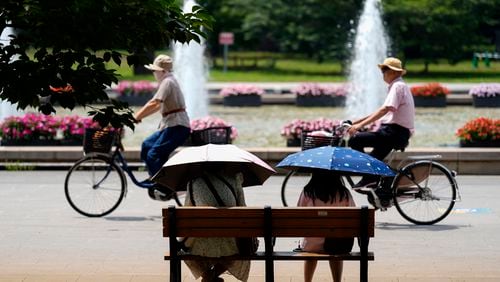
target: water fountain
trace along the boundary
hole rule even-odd
[[[20,112],[16,110],[16,106],[7,101],[0,100],[0,123],[4,119],[9,116],[18,115],[20,114]],[[0,36],[0,43],[4,45],[8,45],[10,43],[10,39],[9,35],[10,35],[14,34],[13,29],[9,27],[6,27],[2,32]]]
[[[364,7],[358,25],[354,42],[353,47],[352,61],[349,70],[349,78],[350,92],[347,98],[346,105],[346,116],[352,119],[363,117],[376,110],[383,103],[387,89],[387,87],[377,66],[377,64],[381,63],[387,54],[388,38],[385,32],[381,17],[381,0],[365,0]]]
[[[185,97],[188,116],[192,119],[203,117],[208,115],[208,96],[206,88],[206,82],[208,74],[208,70],[204,53],[205,48],[203,38],[201,44],[192,41],[188,44],[175,43],[174,48],[174,75],[178,80]],[[193,7],[197,3],[193,0],[184,0],[183,12],[191,12]]]

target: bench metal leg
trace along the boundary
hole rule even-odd
[[[360,281],[363,282],[368,282],[368,261],[364,259],[363,258],[360,262]]]
[[[175,259],[171,259],[170,262],[170,282],[180,282],[181,280],[181,265],[180,261]]]
[[[177,233],[176,212],[174,206],[169,206],[168,211],[169,228],[170,232],[169,237],[169,247],[171,255],[170,262],[170,282],[181,282],[181,262],[178,257],[177,238]]]
[[[270,206],[266,206],[264,209],[264,230],[265,238],[264,236],[265,244],[265,254],[266,258],[265,263],[266,278],[266,282],[274,282],[274,260],[272,256],[274,251],[273,252],[272,233],[272,210]]]
[[[360,236],[361,241],[360,248],[361,255],[360,266],[360,282],[368,282],[368,246],[369,242],[368,229],[368,207],[364,205],[361,209],[361,227],[360,225],[361,232]]]

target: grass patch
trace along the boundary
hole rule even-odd
[[[33,165],[25,165],[18,161],[19,162],[6,163],[5,166],[5,170],[8,171],[31,171],[35,170],[35,166]]]

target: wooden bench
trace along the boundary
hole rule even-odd
[[[170,282],[181,282],[181,260],[204,260],[204,257],[178,253],[177,237],[264,237],[264,251],[248,256],[237,255],[221,258],[225,260],[229,259],[240,260],[258,260],[265,261],[266,281],[274,281],[274,260],[345,260],[360,261],[360,281],[368,281],[368,260],[374,260],[374,254],[368,251],[369,238],[374,236],[374,210],[367,207],[341,207],[337,208],[327,207],[302,207],[272,208],[267,206],[263,208],[247,207],[217,208],[211,207],[177,207],[171,206],[167,209],[163,209],[163,236],[169,238],[169,245],[170,253],[165,254],[165,260],[170,260]],[[334,255],[322,253],[296,252],[275,250],[273,245],[274,237],[358,237],[360,251]]]

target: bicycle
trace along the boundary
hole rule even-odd
[[[343,175],[345,185],[346,181],[354,191],[367,195],[369,202],[377,209],[385,211],[394,205],[401,216],[410,222],[419,225],[429,225],[437,223],[446,217],[452,210],[456,201],[461,199],[455,178],[456,173],[437,161],[442,156],[438,155],[430,155],[428,156],[409,156],[401,161],[395,168],[390,167],[395,173],[395,177],[386,177],[380,176],[377,185],[374,189],[370,188],[355,189],[351,175]],[[333,129],[331,137],[319,136],[311,136],[305,131],[302,136],[302,150],[308,149],[324,145],[329,142],[329,146],[347,146],[347,129],[350,124],[343,124]],[[286,175],[281,187],[281,199],[284,206],[288,206],[287,198],[298,199],[298,195],[309,179],[310,173],[293,170]],[[388,163],[392,163],[396,150],[404,151],[404,147],[392,150]],[[297,175],[304,175],[307,177],[297,177]]]
[[[87,129],[84,138],[84,151],[85,155],[70,168],[65,179],[65,195],[68,202],[73,209],[84,216],[93,217],[99,217],[107,215],[115,210],[126,196],[127,192],[127,183],[126,174],[132,181],[138,188],[148,189],[148,195],[153,199],[163,201],[174,200],[178,206],[182,206],[178,192],[160,184],[147,184],[137,180],[123,153],[124,149],[119,132],[107,130]],[[201,145],[198,143],[213,143],[228,142],[231,131],[229,127],[214,127],[201,130],[193,131],[190,138],[194,139],[193,145]],[[114,145],[114,150],[110,151]]]

